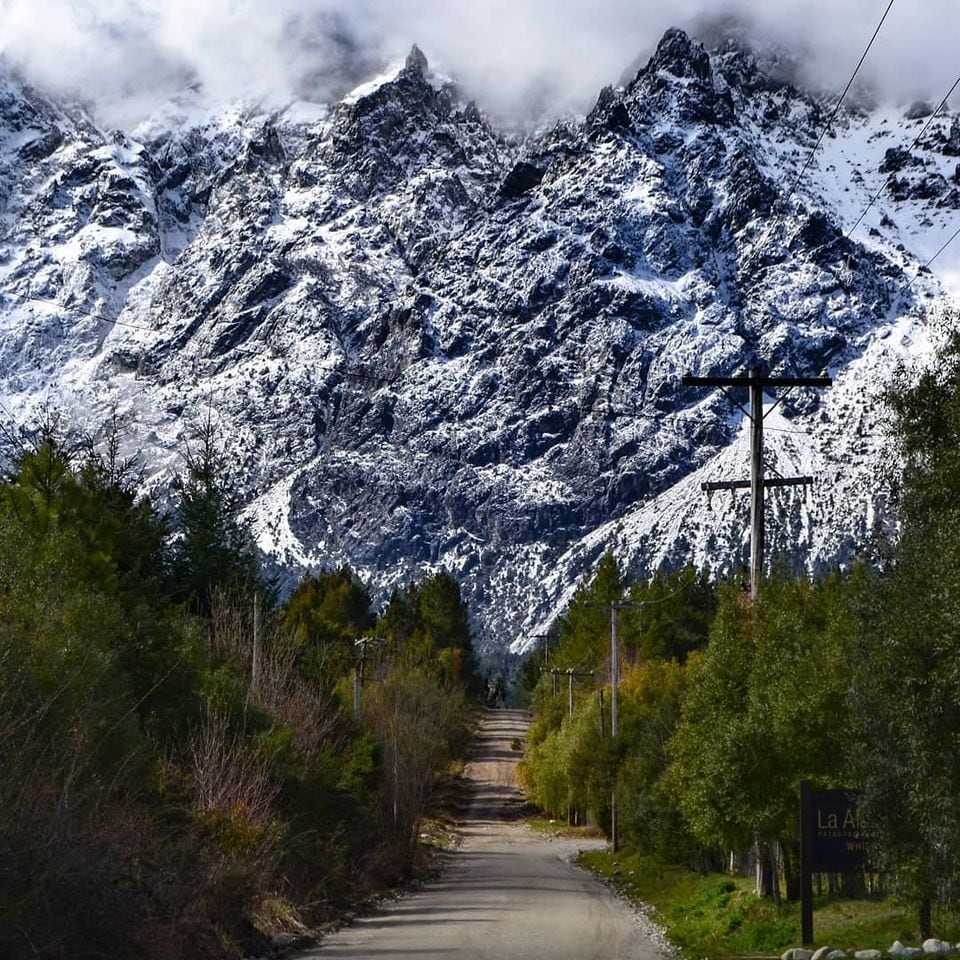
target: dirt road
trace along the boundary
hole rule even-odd
[[[512,820],[524,799],[516,784],[517,753],[510,748],[513,739],[524,735],[527,721],[524,712],[491,710],[483,720],[467,770],[475,795],[463,830],[464,839],[442,879],[335,934],[305,956],[324,960],[407,960],[442,956],[467,960],[659,960],[658,948],[643,935],[630,910],[612,896],[604,885],[568,862],[577,849],[597,842],[552,840],[533,834],[524,824]]]

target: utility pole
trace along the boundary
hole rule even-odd
[[[619,646],[617,631],[618,610],[623,609],[642,609],[642,604],[634,604],[627,602],[610,602],[611,624],[611,741],[615,746],[618,733],[618,718]],[[619,819],[615,783],[611,798],[611,848],[615,854],[619,849]]]
[[[394,741],[393,758],[393,813],[394,825],[399,822],[398,809],[399,777],[399,702],[395,695],[394,704],[394,713],[393,736]]]
[[[528,635],[529,639],[537,640],[537,646],[540,656],[541,669],[546,664],[549,653],[549,647],[550,633],[541,633],[539,634],[532,634]]]
[[[619,668],[619,645],[617,633],[617,605],[611,601],[610,606],[611,628],[611,738],[615,743],[618,731],[618,714],[617,710],[618,698]],[[613,840],[614,852],[616,852],[616,832],[614,828],[613,832]],[[614,798],[614,811],[615,809],[615,796]]]
[[[611,601],[607,602],[587,602],[587,606],[609,607],[611,630],[611,721],[610,725],[611,743],[615,745],[618,732],[618,702],[617,698],[619,678],[619,645],[617,631],[618,611],[631,609],[642,610],[645,604],[626,601]],[[611,847],[613,852],[619,852],[619,832],[616,787],[614,786],[611,799]],[[602,700],[601,702],[601,730],[602,728]]]
[[[579,672],[570,668],[565,671],[568,677],[568,716],[573,716],[573,686],[575,677],[594,677],[594,671],[584,672]]]
[[[807,486],[813,482],[813,477],[805,476],[790,478],[766,478],[764,464],[763,422],[766,415],[763,411],[763,396],[765,388],[783,387],[788,389],[775,403],[774,407],[784,399],[793,387],[828,387],[832,385],[832,377],[777,377],[764,375],[762,365],[751,367],[746,376],[726,377],[697,377],[690,375],[682,376],[681,381],[684,386],[718,387],[744,412],[751,422],[751,472],[749,481],[725,481],[702,483],[702,490],[707,491],[749,489],[751,494],[751,598],[756,599],[762,578],[765,538],[764,506],[765,488],[800,486]],[[749,411],[745,409],[728,393],[727,389],[747,387],[749,392]]]
[[[260,620],[261,614],[259,593],[255,591],[254,596],[253,623],[253,640],[251,674],[251,686],[255,688],[257,683],[260,669],[261,650],[260,625]]]
[[[255,695],[260,670],[261,650],[261,621],[260,595],[258,591],[253,591],[253,620],[250,682],[248,686],[244,706],[244,717],[246,715],[251,697]]]
[[[361,694],[364,681],[364,666],[365,652],[368,644],[373,643],[378,646],[381,642],[378,638],[370,637],[361,637],[353,642],[358,651],[358,658],[355,665],[353,684],[354,700],[354,715],[358,723],[361,718]]]

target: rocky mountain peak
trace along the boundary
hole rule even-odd
[[[914,136],[902,115],[843,114],[788,205],[771,213],[774,201],[795,179],[823,118],[816,99],[791,86],[763,81],[763,69],[731,46],[711,54],[682,31],[670,31],[627,89],[606,88],[586,122],[568,120],[517,143],[432,73],[416,47],[403,65],[359,85],[339,105],[296,104],[276,116],[238,107],[186,123],[158,120],[146,131],[111,140],[81,116],[0,85],[0,402],[24,420],[49,397],[93,423],[115,408],[126,419],[158,487],[195,421],[212,412],[222,431],[259,544],[277,563],[292,568],[351,562],[378,592],[443,564],[457,576],[487,637],[516,637],[537,629],[607,548],[635,573],[692,561],[724,571],[743,559],[744,498],[705,504],[701,481],[739,478],[745,469],[743,422],[722,396],[682,389],[680,374],[737,372],[758,358],[789,374],[830,370],[837,385],[822,396],[790,398],[769,420],[770,468],[824,477],[815,497],[780,493],[769,548],[811,566],[844,560],[888,516],[882,491],[865,512],[864,495],[882,452],[873,393],[887,368],[924,350],[924,331],[914,312],[938,291],[928,273],[905,291],[901,281],[935,250],[960,204],[952,177],[959,143],[947,116],[906,159],[896,150]],[[878,169],[896,161],[895,175],[861,232],[844,242],[842,229],[875,189]]]
[[[423,76],[427,75],[429,71],[429,63],[427,57],[415,43],[405,61],[405,70],[418,73]]]
[[[710,57],[703,45],[678,28],[670,28],[663,36],[647,68],[647,72],[664,70],[678,77],[706,81],[710,76]]]
[[[715,62],[704,46],[680,29],[671,29],[665,34],[652,58],[637,74],[625,91],[632,116],[643,124],[655,123],[658,116],[670,115],[683,124],[706,122],[710,124],[728,124],[734,121],[734,103],[728,84],[724,78],[720,61]],[[608,126],[623,125],[623,116],[609,105],[601,105],[601,113],[606,116]]]

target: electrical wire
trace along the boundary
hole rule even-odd
[[[824,138],[829,131],[848,93],[856,79],[876,39],[894,4],[895,0],[890,0],[880,20],[858,62],[841,95],[831,113],[805,163],[784,200],[784,204],[788,203],[802,181],[814,158]]]
[[[679,588],[668,595],[652,600],[643,600],[637,601],[638,605],[644,607],[668,601],[680,595],[695,586],[697,581],[695,576]],[[647,582],[648,588],[654,583],[654,578],[650,578]]]
[[[931,114],[913,141],[907,149],[908,153],[915,149],[933,121],[940,113],[954,92],[960,84],[960,76],[954,82],[938,106]],[[882,185],[872,196],[867,205],[847,232],[844,238],[849,239],[889,184],[892,174],[886,177]]]
[[[101,322],[151,333],[159,332],[153,328],[124,321],[101,314],[92,312],[79,307],[64,305],[54,300],[10,291],[3,291],[0,296],[5,299],[12,299],[27,302],[33,302],[56,307],[62,311],[91,318]]]
[[[910,289],[922,273],[924,269],[928,269],[933,262],[938,258],[957,237],[960,233],[960,226],[951,236],[921,267],[906,289]]]

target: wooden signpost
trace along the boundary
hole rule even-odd
[[[856,792],[844,790],[814,790],[808,780],[800,783],[801,869],[801,914],[802,940],[805,945],[814,943],[812,877],[814,872],[841,873],[854,872],[865,868],[868,863],[867,850],[868,834],[859,814]]]

